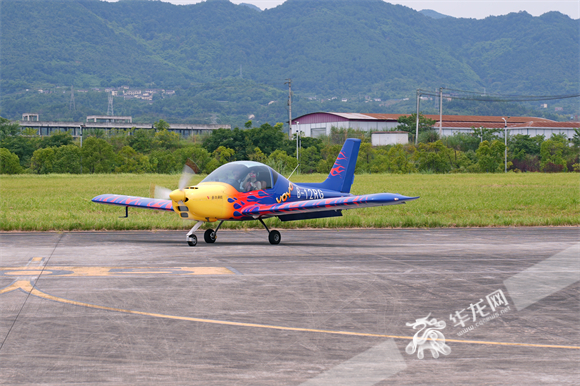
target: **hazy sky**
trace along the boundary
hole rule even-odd
[[[569,16],[574,19],[580,19],[580,0],[393,0],[388,3],[405,5],[418,11],[424,9],[431,9],[443,14],[455,17],[472,18],[481,19],[490,16],[504,15],[513,12],[525,11],[534,16],[538,16],[550,11],[558,11]],[[262,9],[273,8],[283,3],[283,0],[229,0],[236,4],[243,3],[249,3],[257,6]],[[177,4],[189,4],[201,2],[200,0],[162,0]]]

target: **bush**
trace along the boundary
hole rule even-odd
[[[58,147],[55,152],[55,160],[53,170],[53,172],[57,173],[61,173],[78,174],[81,172],[81,149],[77,146],[73,144]]]
[[[534,155],[527,154],[521,159],[514,159],[512,162],[512,167],[519,170],[523,172],[540,172],[540,161],[538,156]]]
[[[451,155],[453,151],[445,146],[440,140],[435,142],[426,144],[420,143],[416,152],[415,153],[413,158],[417,164],[416,166],[418,170],[422,172],[445,173],[450,171],[452,167],[451,162]]]
[[[438,132],[434,130],[429,130],[423,132],[419,134],[418,141],[420,143],[432,143],[437,141],[441,139]]]
[[[542,171],[548,172],[563,171],[567,171],[567,164],[565,160],[563,155],[566,148],[566,143],[561,141],[557,138],[551,139],[555,137],[554,135],[552,138],[548,140],[543,142],[540,149],[541,163],[541,167]],[[560,164],[561,168],[555,166]]]
[[[45,148],[34,151],[33,156],[31,162],[31,168],[35,173],[40,174],[48,174],[53,172],[53,167],[56,160],[56,154],[54,148],[48,147],[50,148]]]
[[[565,166],[560,164],[555,164],[551,162],[547,162],[542,168],[543,171],[547,173],[559,173],[565,171]]]
[[[399,174],[403,174],[412,173],[416,171],[415,167],[411,161],[412,157],[413,157],[415,152],[415,148],[411,147],[407,150],[403,145],[399,144],[391,147],[387,153],[388,167],[388,172]]]
[[[114,161],[116,157],[112,146],[102,138],[90,137],[84,141],[82,151],[83,160],[82,161],[84,173],[108,173],[112,171],[114,166]]]
[[[267,165],[271,167],[275,170],[282,174],[287,176],[296,168],[297,162],[296,158],[288,155],[285,151],[281,150],[276,150],[268,156]],[[318,162],[324,162],[323,160]]]
[[[465,152],[470,151],[470,150],[474,152],[478,149],[480,143],[482,142],[481,139],[470,133],[455,133],[454,135],[445,137],[444,141],[446,145],[451,148]]]
[[[15,154],[4,148],[0,148],[0,174],[18,174],[22,172],[22,168],[20,165],[19,157]]]
[[[117,156],[117,165],[115,168],[115,172],[120,173],[142,173],[151,172],[153,169],[149,161],[149,157],[138,153],[132,148],[129,146],[125,146],[119,152]]]
[[[481,142],[479,147],[476,153],[478,158],[478,167],[480,172],[487,172],[492,173],[499,172],[503,172],[504,170],[505,145],[501,141],[495,140],[490,144],[486,139],[485,141]],[[511,162],[509,162],[508,167],[510,166]]]

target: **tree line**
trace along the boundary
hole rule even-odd
[[[329,173],[342,145],[347,138],[358,138],[362,140],[355,173],[490,173],[503,172],[505,144],[502,129],[472,128],[472,133],[459,133],[441,138],[432,128],[433,122],[420,115],[420,126],[418,145],[410,144],[372,147],[370,132],[332,128],[330,135],[316,138],[302,137],[299,151],[299,167],[296,155],[296,138],[290,139],[282,130],[282,122],[273,126],[267,123],[254,128],[250,120],[241,128],[215,130],[210,135],[182,138],[176,133],[168,131],[169,125],[163,120],[156,121],[153,129],[113,130],[87,130],[82,139],[73,137],[67,132],[56,132],[49,136],[38,136],[35,129],[20,129],[17,122],[0,117],[0,174],[32,173],[37,174],[61,173],[78,174],[107,173],[180,173],[188,158],[195,162],[203,174],[209,173],[225,163],[238,160],[253,160],[267,164],[283,174],[288,174],[297,168],[301,173]],[[516,172],[580,172],[580,130],[576,129],[572,142],[562,133],[549,138],[519,134],[508,137],[508,170]],[[415,115],[401,116],[397,130],[408,131],[413,143]]]

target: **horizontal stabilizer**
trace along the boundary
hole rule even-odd
[[[245,207],[239,211],[244,216],[249,216],[256,217],[267,216],[267,217],[301,213],[306,213],[332,210],[353,209],[379,206],[403,204],[406,201],[418,199],[420,197],[410,197],[389,193],[372,194],[313,200],[297,201],[286,203],[267,205],[258,204]]]
[[[279,219],[284,222],[289,221],[293,221],[302,220],[323,218],[338,217],[342,216],[342,211],[340,210],[321,211],[305,213],[287,214],[278,216]]]

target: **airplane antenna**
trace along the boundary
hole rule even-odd
[[[287,178],[289,180],[290,178],[298,168],[300,165],[299,163],[294,170],[292,172]]]

